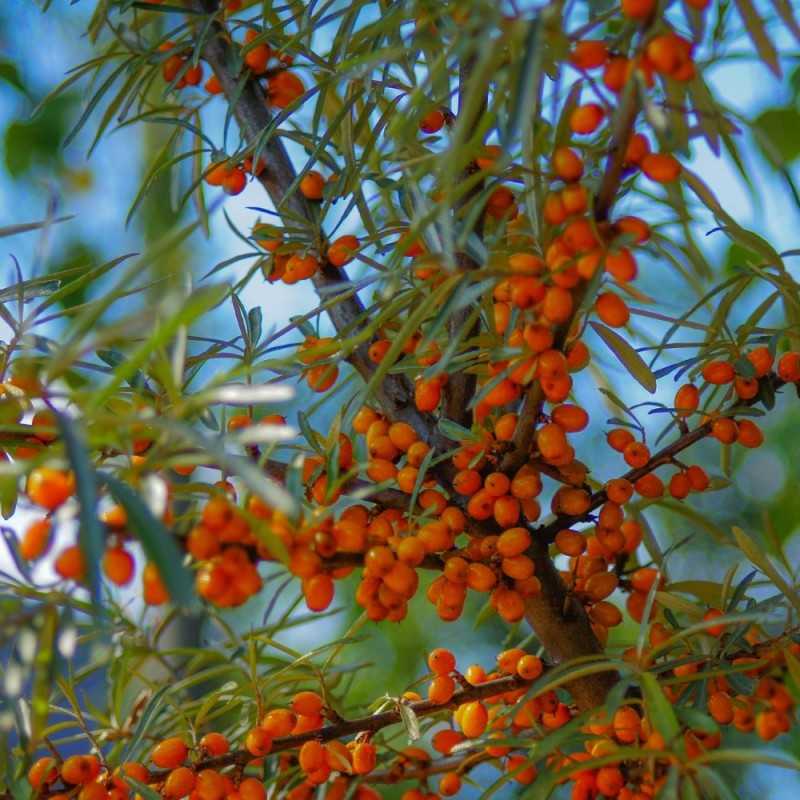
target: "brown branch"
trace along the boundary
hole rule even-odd
[[[209,38],[202,55],[218,78],[226,98],[236,97],[233,114],[245,139],[252,143],[275,122],[268,107],[266,94],[260,82],[251,76],[239,90],[239,76],[231,73],[229,63],[236,63],[238,45],[232,42],[222,23],[216,18],[209,28]],[[276,129],[266,141],[262,152],[267,166],[259,178],[280,215],[308,221],[309,228],[318,228],[319,210],[298,191],[288,194],[288,190],[298,175]],[[368,326],[368,313],[355,292],[345,271],[334,267],[323,258],[320,269],[312,280],[319,296],[328,304],[326,310],[340,338],[363,332]],[[374,396],[390,419],[403,421],[411,425],[428,441],[433,427],[429,418],[416,410],[413,397],[413,388],[403,374],[388,374],[375,389]],[[346,354],[347,360],[367,383],[374,374],[374,365],[367,356],[371,340],[360,344]],[[210,15],[219,14],[219,0],[189,0],[188,5],[193,10]],[[324,233],[320,232],[320,247],[324,249]]]
[[[651,456],[647,463],[641,467],[630,470],[620,477],[633,483],[663,465],[673,463],[677,455],[710,435],[713,424],[713,418],[691,430],[684,433],[676,440]],[[560,530],[591,519],[590,514],[608,500],[608,494],[604,488],[592,494],[587,511],[583,515],[575,516],[559,514],[550,522],[535,528],[537,539],[549,544]],[[726,410],[728,414],[737,408],[754,406],[761,401],[756,397],[745,401],[737,400]],[[774,372],[762,379],[770,385],[774,392],[785,385]]]

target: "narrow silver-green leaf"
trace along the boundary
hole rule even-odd
[[[588,323],[609,348],[633,378],[650,393],[655,393],[657,384],[656,377],[636,350],[621,336],[609,327],[593,321]]]

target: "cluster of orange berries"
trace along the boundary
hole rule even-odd
[[[51,549],[54,539],[52,516],[75,492],[75,477],[71,471],[39,466],[31,471],[26,481],[26,493],[30,501],[48,512],[47,516],[35,520],[29,524],[21,534],[18,545],[20,556],[27,561],[36,561],[46,556]],[[126,546],[129,535],[126,529],[127,517],[125,510],[119,506],[113,506],[100,513],[100,521],[106,528],[108,535],[107,546],[102,559],[101,569],[108,582],[121,587],[128,586],[134,578],[136,565],[134,556]],[[76,543],[63,548],[54,560],[53,568],[62,579],[85,583],[87,575],[87,567],[81,546]],[[143,600],[149,605],[160,605],[169,601],[169,596],[157,567],[153,562],[147,562],[142,571]]]
[[[282,230],[276,226],[260,223],[253,228],[253,238],[259,246],[271,254],[265,262],[261,271],[269,282],[279,281],[291,285],[301,280],[312,278],[319,270],[321,266],[319,258],[311,252],[302,251],[290,242],[285,242]],[[326,247],[325,256],[328,264],[341,269],[353,260],[361,246],[360,240],[355,236],[347,234],[337,238]],[[321,200],[326,180],[317,172],[311,169],[300,182],[300,190],[308,199]]]

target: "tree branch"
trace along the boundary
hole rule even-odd
[[[236,60],[229,57],[237,45],[231,41],[222,23],[216,19],[210,26],[211,35],[202,55],[219,79],[224,95],[230,101],[234,96],[233,114],[245,139],[253,142],[273,121],[264,90],[259,81],[251,77],[240,89],[238,76],[231,73],[228,65]],[[288,189],[298,176],[277,131],[266,140],[263,152],[266,168],[258,178],[269,195],[277,211],[308,221],[309,227],[317,227],[319,215],[317,208],[298,191],[288,195]],[[312,280],[318,294],[328,305],[326,310],[337,332],[342,338],[365,330],[368,326],[368,313],[354,291],[345,271],[332,266],[321,253],[321,267]],[[413,397],[413,388],[403,374],[388,374],[376,388],[374,395],[388,418],[409,423],[429,441],[432,426],[429,418],[417,411]],[[359,344],[345,357],[366,382],[374,375],[374,366],[368,356],[370,341]],[[219,13],[219,0],[189,0],[188,4],[193,10],[210,15]],[[323,240],[320,244],[324,248],[324,234],[320,232]]]

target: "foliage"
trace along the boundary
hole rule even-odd
[[[0,697],[2,798],[240,798],[517,796],[732,798],[741,768],[772,766],[798,771],[797,757],[765,743],[792,737],[800,670],[797,577],[789,551],[798,499],[779,479],[772,502],[756,490],[797,438],[793,396],[800,385],[800,292],[791,265],[800,252],[741,224],[691,157],[708,150],[752,185],[758,152],[797,204],[794,104],[745,115],[711,78],[738,54],[780,79],[796,101],[799,72],[783,77],[800,28],[789,3],[631,0],[527,6],[471,0],[442,3],[99,0],[86,22],[93,55],[5,133],[5,164],[14,179],[71,170],[58,147],[99,149],[113,131],[139,136],[146,168],[124,224],[140,225],[140,252],[101,257],[95,242],[74,240],[46,271],[22,263],[0,297],[3,323],[0,498],[11,565],[0,575],[4,692]],[[216,230],[225,195],[254,198],[247,208],[225,205],[234,246],[210,269],[191,242]],[[46,219],[0,227],[0,237],[47,235],[73,223],[52,204]],[[277,306],[308,285],[317,298],[292,317]],[[0,80],[29,97],[23,73],[10,61],[0,65]],[[749,486],[751,505],[723,505]]]

